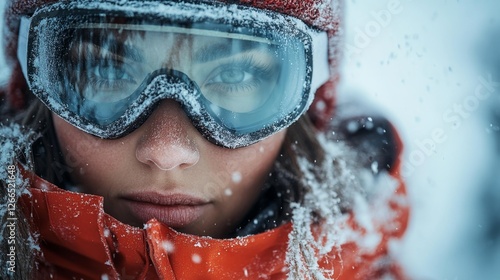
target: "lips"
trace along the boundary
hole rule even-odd
[[[129,208],[131,214],[136,220],[140,220],[143,224],[154,218],[167,225],[174,228],[181,228],[194,222],[200,218],[210,203],[208,201],[188,195],[182,194],[161,194],[153,192],[146,192],[144,193],[137,193],[124,196],[126,206]]]

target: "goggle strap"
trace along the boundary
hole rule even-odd
[[[315,94],[318,88],[328,81],[330,74],[329,70],[328,47],[328,37],[326,32],[308,32],[311,37],[312,45],[311,51],[313,55],[312,68],[311,91],[311,95]]]
[[[28,36],[31,23],[31,18],[23,17],[22,16],[20,23],[20,25],[18,37],[18,43],[17,54],[18,58],[21,68],[23,74],[29,87],[29,81],[27,73],[29,72],[27,71],[28,65],[27,61],[28,51]]]

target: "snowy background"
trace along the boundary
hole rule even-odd
[[[346,55],[342,71],[343,77],[341,96],[359,94],[381,108],[395,123],[401,131],[405,146],[404,175],[407,181],[413,209],[408,233],[402,245],[395,249],[414,279],[500,279],[500,75],[500,1],[472,0],[437,1],[385,0],[347,0]]]
[[[405,145],[404,175],[407,181],[413,210],[409,230],[403,242],[393,249],[414,279],[500,279],[500,83],[500,54],[500,1],[488,0],[421,1],[401,0],[346,0],[346,56],[342,68],[343,78],[339,97],[355,94],[367,99],[376,106],[380,107],[401,131]],[[0,80],[5,80],[6,72],[5,67],[0,67]],[[5,65],[0,57],[0,66]]]

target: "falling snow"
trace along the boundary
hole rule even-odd
[[[241,182],[242,178],[242,176],[240,172],[238,171],[236,171],[232,173],[232,177],[231,177],[233,182],[237,184]]]
[[[202,259],[201,260],[201,256],[197,254],[192,254],[192,262],[196,264],[200,264]]]
[[[172,254],[175,250],[175,246],[173,242],[166,240],[168,241],[163,241],[162,243],[162,247],[166,252],[170,254],[171,252]]]

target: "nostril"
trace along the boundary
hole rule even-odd
[[[189,145],[172,145],[166,141],[158,145],[152,145],[144,144],[136,150],[136,157],[139,161],[152,167],[155,167],[163,171],[168,171],[177,168],[185,169],[194,165],[199,161],[200,155],[198,150],[196,147]]]
[[[140,161],[149,165],[154,166],[159,169],[163,171],[169,171],[174,169],[179,168],[183,169],[188,168],[196,164],[199,160],[199,153],[197,149],[193,151],[189,151],[181,149],[167,156],[163,153],[164,157],[159,156],[151,157],[146,157],[141,160]],[[137,155],[138,160],[142,156]]]

